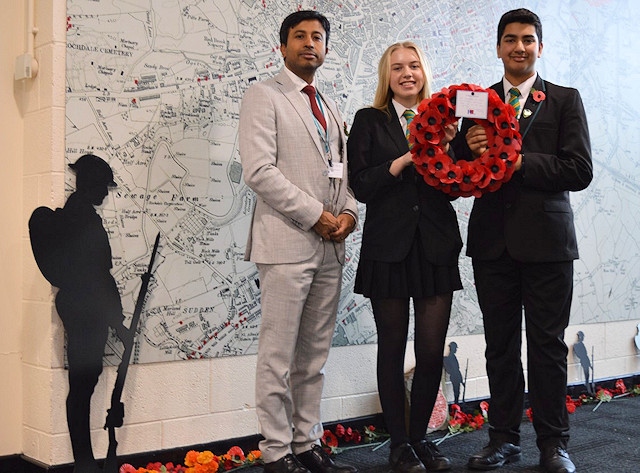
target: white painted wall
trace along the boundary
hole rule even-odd
[[[41,68],[36,79],[19,82],[13,80],[14,59],[24,48],[26,8],[29,0],[3,0],[0,21],[1,48],[0,55],[0,142],[3,146],[0,161],[0,219],[2,223],[0,285],[0,379],[4,382],[0,394],[0,456],[20,453],[49,465],[68,463],[72,458],[66,425],[64,402],[67,390],[66,373],[63,368],[63,329],[52,305],[53,292],[36,268],[29,248],[26,222],[31,211],[39,205],[60,206],[64,201],[64,170],[65,0],[35,0],[37,26],[36,55]],[[120,454],[159,450],[251,435],[258,432],[254,396],[255,356],[140,365],[130,367],[123,399],[126,409],[125,426],[117,431]],[[376,345],[333,348],[328,363],[323,405],[323,420],[334,421],[380,412],[375,381]],[[578,330],[584,331],[589,349],[594,345],[596,378],[608,379],[640,372],[640,360],[632,341],[637,321],[569,327],[566,342],[573,345]],[[455,338],[459,348],[457,354],[462,370],[469,359],[469,370],[466,399],[488,396],[488,384],[485,376],[482,335]],[[93,399],[94,448],[98,456],[105,456],[108,442],[107,434],[102,428],[116,372],[112,367],[104,372]],[[582,382],[582,371],[577,361],[570,357],[570,383]],[[412,349],[410,345],[406,365],[412,366]]]
[[[0,222],[3,222],[0,243],[0,259],[2,266],[0,272],[0,324],[0,379],[4,383],[0,393],[0,441],[0,456],[21,451],[22,445],[20,436],[22,416],[21,337],[23,321],[21,316],[22,242],[22,185],[23,125],[21,105],[22,88],[13,81],[13,64],[15,57],[23,52],[25,36],[23,32],[24,10],[22,1],[3,3],[3,14],[0,20],[0,92],[0,142],[2,146],[0,154]]]
[[[62,0],[22,0],[16,3],[25,11],[33,8],[34,24],[39,29],[34,39],[36,59],[39,65],[37,77],[16,82],[20,92],[16,99],[20,104],[23,135],[20,139],[23,145],[21,160],[22,179],[14,181],[16,195],[21,196],[20,219],[10,222],[9,229],[15,225],[21,236],[21,251],[22,289],[12,297],[19,297],[22,303],[21,318],[23,325],[22,330],[14,336],[21,341],[21,358],[22,396],[21,427],[13,433],[20,441],[19,449],[7,453],[24,453],[47,464],[56,464],[54,459],[65,460],[65,450],[56,450],[56,439],[68,437],[65,418],[66,376],[63,370],[63,329],[52,304],[53,298],[52,288],[43,280],[32,257],[28,239],[27,221],[32,210],[39,205],[58,206],[64,202],[64,130],[65,98],[64,91],[66,2]],[[27,24],[27,15],[12,17],[3,10],[2,23],[20,30],[23,36],[33,28]],[[3,70],[13,71],[13,64],[3,64]],[[1,409],[7,408],[3,401]],[[4,2],[3,7],[8,6],[9,2]]]

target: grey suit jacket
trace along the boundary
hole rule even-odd
[[[343,179],[330,179],[328,175],[328,160],[307,101],[283,69],[275,77],[251,86],[244,95],[241,106],[239,126],[239,149],[245,182],[257,195],[245,258],[257,263],[276,264],[300,262],[310,258],[322,242],[321,236],[312,229],[325,209],[335,215],[346,212],[357,218],[357,203],[348,185],[346,147],[342,127],[343,121],[335,103],[326,96],[322,96],[325,113],[331,132],[339,134],[339,138],[331,149],[332,163],[343,162]],[[339,260],[344,263],[344,242],[334,243]]]

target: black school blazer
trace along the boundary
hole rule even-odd
[[[507,249],[512,258],[524,262],[541,262],[570,261],[579,257],[569,192],[582,190],[588,186],[593,176],[590,142],[586,116],[580,94],[576,89],[563,87],[544,81],[538,75],[533,88],[544,93],[544,100],[536,102],[530,94],[522,110],[530,110],[519,119],[520,131],[523,137],[522,153],[524,157],[522,170],[515,173],[511,180],[497,191],[475,199],[469,222],[467,246],[467,255],[480,260],[490,260],[498,258]],[[466,130],[475,123],[464,119],[461,129],[453,143],[456,156],[471,160],[465,138]],[[503,100],[505,96],[502,81],[492,86]]]
[[[397,179],[388,172],[391,161],[410,151],[394,107],[389,103],[390,116],[380,110],[372,108],[361,109],[356,113],[347,143],[350,185],[357,199],[366,204],[366,217],[363,229],[360,258],[385,262],[399,262],[407,256],[417,230],[419,229],[427,260],[438,265],[456,265],[462,245],[456,214],[447,195],[427,185],[413,167],[407,167]]]

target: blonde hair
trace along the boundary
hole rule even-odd
[[[425,83],[418,95],[418,103],[424,99],[431,96],[431,92],[430,85],[432,81],[432,74],[430,66],[424,54],[417,44],[411,41],[406,41],[393,44],[386,49],[381,58],[378,65],[378,82],[374,98],[373,107],[389,114],[388,106],[390,100],[393,96],[390,86],[391,64],[391,56],[396,50],[404,48],[413,50],[417,56],[425,79]]]

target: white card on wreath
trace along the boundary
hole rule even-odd
[[[486,119],[488,111],[488,92],[471,91],[463,90],[458,90],[456,96],[456,105],[455,116],[458,117],[476,119]]]

